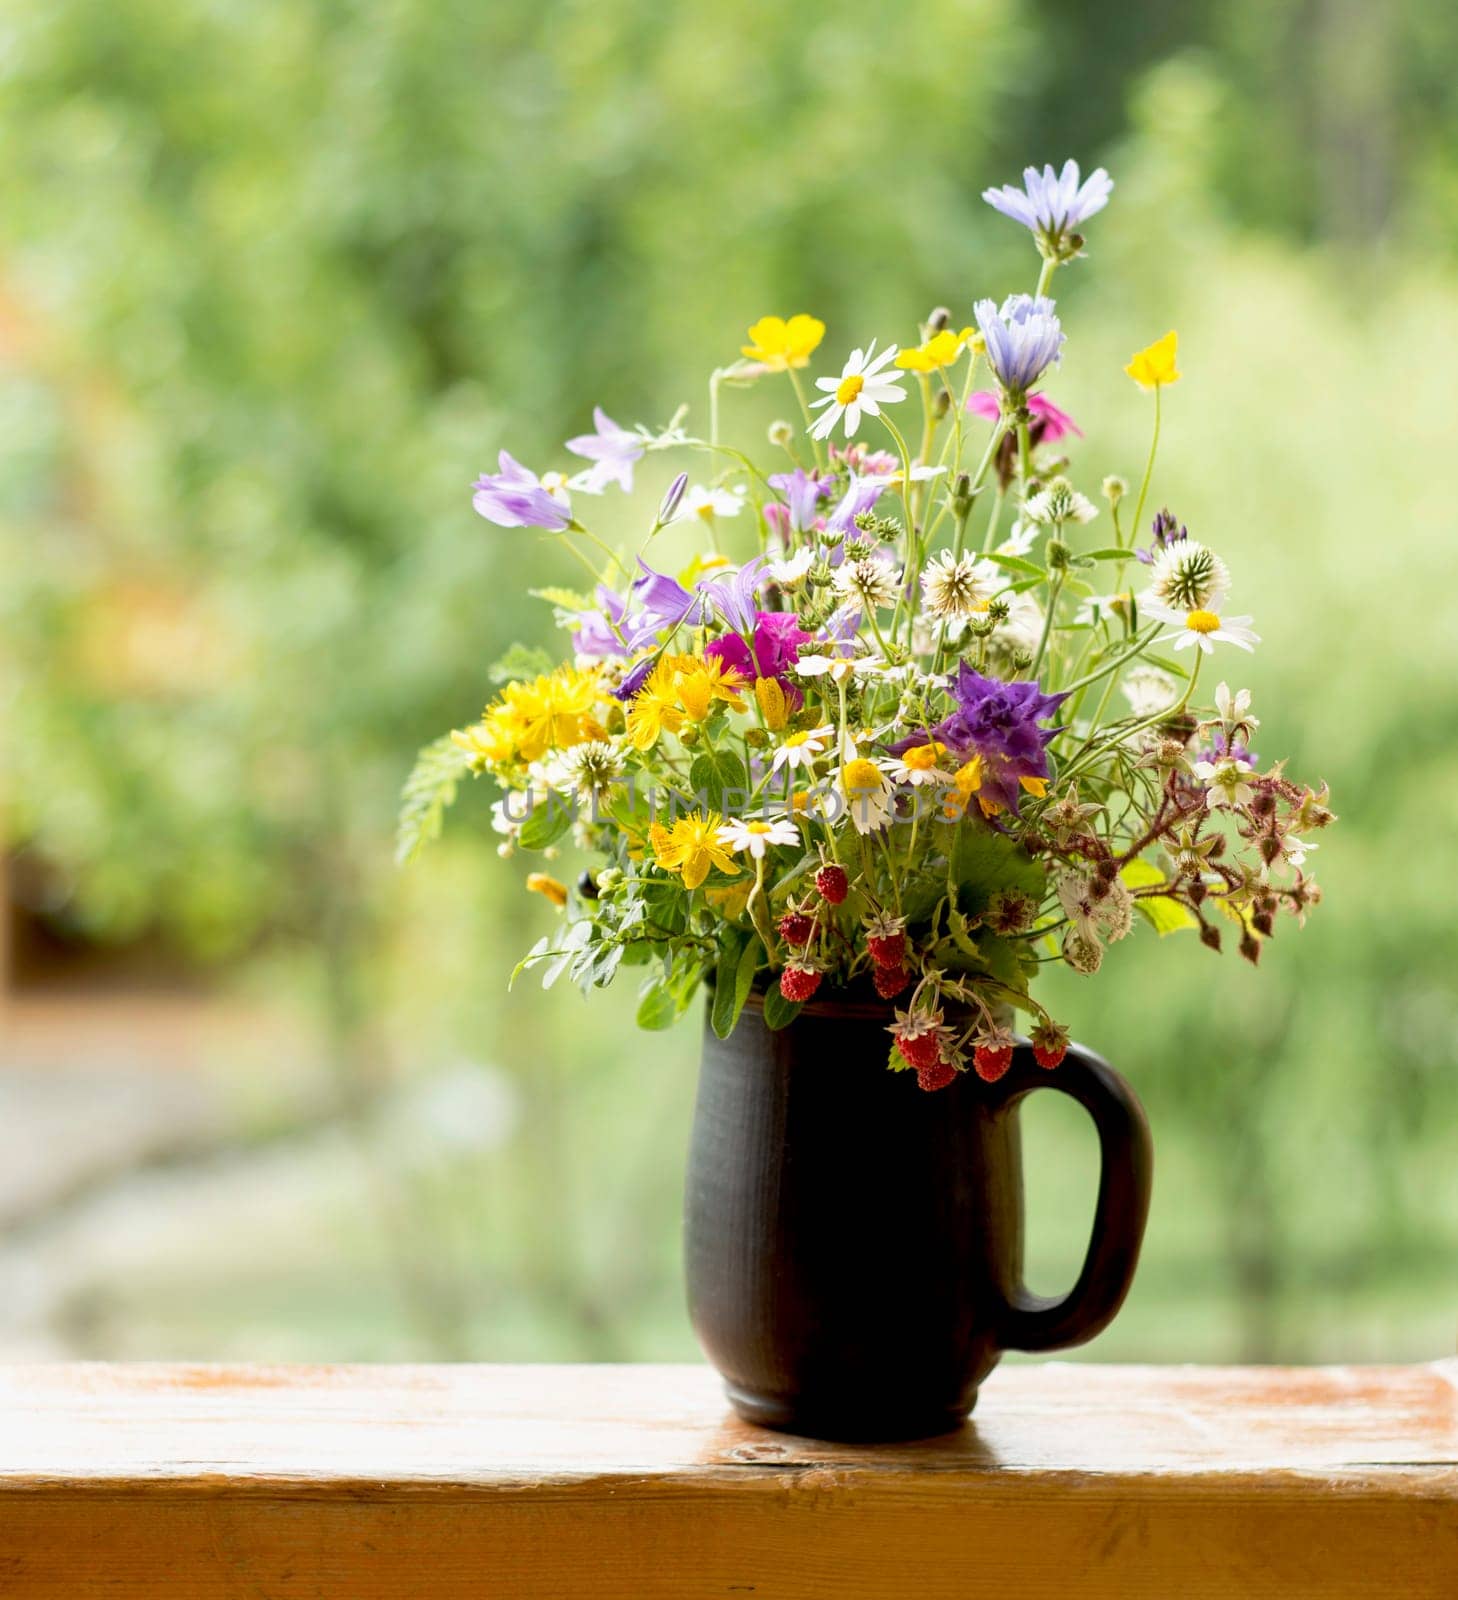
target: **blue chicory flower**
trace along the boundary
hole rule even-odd
[[[482,475],[473,486],[473,507],[479,515],[502,527],[534,527],[561,533],[571,525],[571,511],[564,498],[557,498],[544,487],[537,476],[503,450],[499,454],[499,473]]]
[[[646,452],[641,436],[619,426],[599,407],[593,407],[595,432],[575,437],[566,441],[566,448],[573,453],[593,461],[593,465],[584,476],[581,486],[589,493],[601,493],[608,484],[616,482],[626,491],[631,492],[633,485],[633,466]]]
[[[1023,397],[1051,365],[1057,364],[1065,338],[1052,299],[1021,294],[1009,297],[999,309],[991,299],[978,300],[974,308],[975,319],[986,343],[988,362],[1003,388],[1016,397]]]
[[[1050,163],[1040,172],[1034,167],[1025,168],[1023,189],[1010,185],[984,190],[982,198],[996,210],[1030,229],[1055,256],[1070,252],[1068,236],[1107,204],[1114,184],[1105,169],[1099,167],[1081,184],[1079,163],[1070,159],[1057,174]]]

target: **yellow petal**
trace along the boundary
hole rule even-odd
[[[541,894],[560,910],[566,905],[568,892],[566,886],[549,874],[537,872],[528,874],[524,884],[528,891]]]
[[[1157,388],[1176,381],[1182,376],[1176,366],[1178,339],[1176,331],[1172,330],[1162,338],[1134,355],[1124,371],[1144,388]]]

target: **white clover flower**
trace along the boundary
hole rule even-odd
[[[1161,669],[1146,663],[1139,663],[1125,674],[1121,683],[1121,689],[1129,703],[1132,716],[1141,720],[1172,708],[1176,700],[1174,679]]]
[[[1141,598],[1141,607],[1161,620],[1175,621],[1190,611],[1218,608],[1230,588],[1230,574],[1222,559],[1199,541],[1186,538],[1167,545],[1156,557],[1151,568],[1149,586]]]
[[[874,356],[875,340],[865,349],[854,349],[845,364],[839,379],[819,378],[815,386],[822,391],[822,397],[810,403],[812,409],[826,408],[809,431],[815,439],[826,439],[843,418],[846,438],[852,437],[858,430],[862,415],[879,416],[882,405],[896,403],[906,398],[906,391],[895,381],[897,374],[883,371],[897,356],[898,347],[892,344],[878,356]]]
[[[872,556],[853,561],[846,561],[836,571],[833,584],[836,593],[844,600],[855,600],[869,609],[889,609],[897,603],[901,575],[889,564]]]
[[[936,617],[944,619],[962,619],[986,610],[991,599],[1004,584],[1000,571],[993,564],[980,562],[969,554],[954,555],[951,550],[945,550],[928,562],[921,576],[921,585],[928,610]]]
[[[1038,525],[1060,525],[1070,522],[1085,524],[1097,517],[1098,509],[1091,501],[1075,490],[1067,480],[1061,477],[1055,479],[1043,490],[1029,499],[1022,508],[1022,518]]]
[[[786,817],[767,819],[755,817],[745,819],[729,818],[718,832],[719,842],[729,850],[736,853],[747,851],[753,860],[762,860],[769,846],[792,846],[800,843],[800,833],[795,823]]]
[[[624,770],[622,756],[612,743],[604,740],[589,740],[563,753],[560,765],[563,780],[582,798],[589,799],[604,792],[621,776]]]

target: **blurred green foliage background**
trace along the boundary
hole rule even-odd
[[[1458,426],[1458,13],[1431,0],[1085,4],[996,0],[737,0],[491,0],[54,0],[0,6],[0,658],[5,673],[3,819],[19,882],[45,884],[33,912],[61,944],[154,949],[248,1014],[288,1017],[288,1045],[261,1058],[225,1039],[195,1064],[234,1109],[228,1151],[260,1161],[203,1240],[100,1256],[88,1282],[104,1309],[66,1323],[63,1346],[97,1354],[554,1359],[688,1357],[693,1343],[678,1304],[678,1194],[697,1054],[694,1032],[636,1034],[630,985],[593,1000],[505,985],[507,971],[552,915],[495,856],[482,796],[468,796],[440,848],[403,876],[390,862],[394,799],[417,744],[480,710],[490,661],[516,638],[554,643],[524,589],[573,579],[553,547],[474,518],[467,486],[503,446],[543,469],[600,402],[618,419],[662,423],[683,399],[703,418],[706,376],[761,313],[810,310],[828,320],[827,359],[869,336],[907,342],[930,307],[1030,286],[1038,264],[1027,236],[977,198],[1034,160],[1108,165],[1119,188],[1058,288],[1071,341],[1052,393],[1089,432],[1073,461],[1080,487],[1141,469],[1151,408],[1119,370],[1132,351],[1177,326],[1185,380],[1168,395],[1156,497],[1226,555],[1266,645],[1226,667],[1256,691],[1261,753],[1330,783],[1341,822],[1315,858],[1328,899],[1303,934],[1285,930],[1256,970],[1147,931],[1116,950],[1097,981],[1058,976],[1058,1010],[1132,1078],[1152,1116],[1160,1165],[1145,1265],[1126,1312],[1090,1355],[1119,1359],[1401,1359],[1452,1350],[1458,1216],[1452,843],[1458,818],[1458,549],[1452,437]],[[1094,1183],[1092,1135],[1071,1106],[1033,1104],[1028,1117],[1035,1286],[1050,1290],[1076,1270]],[[344,1142],[319,1148],[332,1180],[265,1203],[303,1082],[314,1083]],[[393,1115],[410,1084],[485,1084],[408,1125]],[[732,391],[726,423],[761,441],[772,399]]]

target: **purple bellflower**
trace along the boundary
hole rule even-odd
[[[572,524],[571,512],[565,497],[559,498],[547,490],[536,475],[503,450],[499,454],[499,473],[482,475],[473,486],[473,507],[479,515],[502,527],[534,527],[553,532],[563,532]]]

